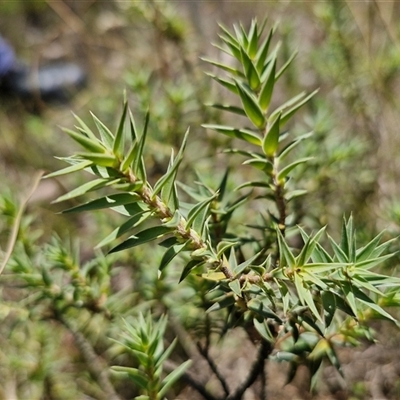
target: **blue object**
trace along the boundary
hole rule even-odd
[[[11,71],[16,64],[16,60],[14,51],[12,47],[0,36],[0,78],[4,76]]]

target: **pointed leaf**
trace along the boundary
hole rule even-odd
[[[217,198],[218,196],[218,192],[215,193],[215,194],[192,207],[188,214],[186,225],[186,229],[189,229],[192,225],[196,217],[200,214],[202,210],[206,209],[207,210],[211,202]]]
[[[243,108],[230,105],[218,104],[205,104],[208,106],[225,111],[226,111],[237,114],[242,116],[246,116],[246,114]]]
[[[274,155],[278,148],[279,143],[280,123],[281,114],[279,113],[276,119],[270,124],[268,124],[267,131],[263,140],[262,148],[264,153],[269,157],[271,157]]]
[[[298,166],[307,162],[313,159],[313,157],[306,157],[308,158],[303,158],[296,161],[283,168],[278,174],[278,179],[279,181],[283,181],[292,170]]]
[[[250,58],[253,59],[256,57],[257,52],[259,35],[258,34],[258,28],[257,23],[255,19],[253,19],[251,25],[251,26],[248,37],[248,46],[247,50]]]
[[[94,164],[90,161],[86,160],[67,167],[49,174],[45,175],[42,179],[46,179],[60,176],[79,171],[84,169]]]
[[[104,179],[100,178],[86,183],[73,190],[62,196],[56,199],[53,203],[56,203],[74,198],[82,195],[90,191],[98,189],[103,187],[108,186],[119,181],[120,180],[119,178],[114,180],[106,179]]]
[[[67,133],[68,135],[82,146],[91,152],[96,153],[104,153],[106,152],[106,148],[99,142],[97,138],[93,139],[90,139],[82,134],[76,132],[66,128],[63,128],[63,131]]]
[[[80,212],[84,211],[95,210],[106,208],[112,208],[117,206],[136,202],[140,200],[139,196],[135,194],[125,193],[116,194],[107,196],[97,199],[88,202],[75,207],[70,208],[62,211],[62,213]]]
[[[107,154],[93,153],[77,153],[76,155],[81,158],[90,161],[94,164],[99,166],[108,167],[113,167],[113,168],[117,167],[118,163],[118,161],[114,155]]]
[[[257,54],[256,58],[257,60],[256,67],[259,72],[263,71],[267,57],[269,49],[269,47],[273,34],[273,29],[271,29],[268,36],[260,47]]]
[[[265,112],[267,111],[270,104],[275,83],[275,77],[276,61],[274,58],[270,63],[265,72],[261,78],[264,83],[261,90],[259,97],[259,104],[262,110]]]
[[[245,78],[244,74],[240,71],[234,68],[224,64],[220,63],[216,61],[201,57],[200,58],[201,60],[206,62],[219,68],[220,68],[225,71],[234,76],[237,76],[241,78]]]
[[[132,168],[134,175],[139,176],[139,177],[143,182],[147,181],[146,177],[146,173],[143,158],[143,152],[146,139],[147,135],[147,131],[149,122],[149,112],[147,112],[143,129],[142,135],[138,143],[137,150],[135,156],[133,157],[133,161]]]
[[[234,82],[221,78],[211,73],[207,73],[206,71],[206,75],[210,76],[213,79],[224,87],[226,88],[235,94],[237,94],[239,93],[237,88]]]
[[[148,218],[149,218],[152,213],[141,210],[136,213],[119,227],[112,232],[98,244],[97,244],[95,248],[100,248],[105,246],[109,244],[116,239],[125,233],[137,226],[138,226]]]
[[[249,130],[245,129],[237,129],[232,127],[219,125],[204,124],[201,126],[207,129],[211,129],[228,136],[234,138],[236,138],[247,141],[246,142],[260,146],[262,142],[259,136],[255,133]]]
[[[238,81],[235,81],[244,109],[247,115],[250,120],[257,128],[262,129],[266,126],[266,119],[263,112],[254,96]]]
[[[127,112],[128,105],[126,101],[125,100],[123,110],[117,130],[116,136],[115,136],[112,149],[114,154],[118,157],[122,157],[124,150],[123,152],[124,146],[124,128],[125,120]]]
[[[252,90],[257,91],[261,84],[260,77],[250,57],[245,50],[241,46],[240,50],[241,52],[242,64],[244,67],[245,74],[249,85]]]
[[[317,309],[312,296],[311,290],[305,287],[304,287],[302,279],[296,272],[294,275],[294,281],[299,298],[300,302],[304,305],[307,305],[314,316],[322,323],[323,323],[323,321],[319,312]]]
[[[179,282],[182,282],[190,273],[193,269],[204,264],[204,261],[202,260],[192,260],[187,263],[182,272],[180,277]]]
[[[165,192],[164,197],[167,203],[171,194],[171,188],[172,188],[176,172],[183,158],[183,153],[185,149],[188,135],[189,133],[189,128],[185,134],[181,147],[176,157],[173,161],[165,175],[161,177],[154,187],[152,196],[154,197],[160,192],[164,185],[168,184],[169,191]]]
[[[295,113],[313,97],[318,91],[318,89],[317,89],[289,110],[283,113],[282,117],[281,118],[281,127],[283,127]]]
[[[136,235],[132,236],[122,243],[112,249],[111,249],[109,253],[113,253],[140,245],[147,242],[153,241],[157,239],[166,235],[167,234],[172,232],[172,229],[164,226],[157,226],[155,227],[149,228],[136,234]]]
[[[287,266],[292,269],[295,267],[295,258],[289,247],[286,242],[285,239],[279,229],[277,229],[278,243],[279,247],[280,259],[280,267]]]
[[[295,58],[296,57],[298,52],[296,51],[294,51],[288,60],[281,68],[277,73],[275,77],[275,81],[277,81],[289,66]]]
[[[192,362],[192,360],[187,360],[182,364],[177,367],[168,375],[163,379],[162,384],[161,382],[162,387],[158,394],[158,398],[163,399],[166,394],[170,388],[184,373],[190,366]]]
[[[182,252],[189,242],[186,242],[186,243],[175,245],[169,248],[164,254],[162,258],[158,269],[161,271],[181,252]]]
[[[273,169],[273,165],[269,160],[251,159],[243,162],[244,165],[250,165],[260,170],[265,172],[267,174],[271,174]]]
[[[91,112],[90,113],[94,121],[102,139],[103,143],[110,149],[112,149],[114,138],[113,134],[111,132],[95,115]]]

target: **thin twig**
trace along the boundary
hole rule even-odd
[[[262,341],[259,350],[257,358],[251,369],[251,370],[244,382],[240,385],[234,393],[225,400],[240,400],[245,392],[256,380],[260,375],[264,373],[264,365],[265,361],[271,353],[271,344],[265,341]]]
[[[220,372],[217,366],[214,361],[211,357],[208,351],[208,348],[204,347],[204,349],[199,342],[197,346],[197,347],[200,353],[204,358],[207,362],[210,368],[217,378],[221,384],[222,387],[226,395],[229,396],[230,392],[229,388],[225,379]]]
[[[22,201],[14,222],[12,231],[8,243],[7,247],[7,251],[4,258],[0,268],[0,275],[1,275],[11,256],[17,239],[21,221],[24,212],[26,208],[28,202],[31,197],[36,190],[45,171],[39,171],[33,180],[33,184],[26,198]]]

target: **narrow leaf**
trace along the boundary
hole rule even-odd
[[[208,106],[221,110],[226,111],[243,116],[246,116],[246,114],[243,108],[230,105],[218,104],[205,104]]]
[[[122,243],[112,249],[111,249],[109,253],[113,253],[130,248],[135,247],[144,243],[152,241],[164,236],[169,233],[173,231],[169,228],[164,226],[157,226],[155,227],[149,228],[136,234],[136,235],[132,236]]]
[[[258,73],[250,57],[247,53],[246,50],[241,47],[240,51],[241,51],[242,64],[244,67],[245,74],[249,85],[252,90],[257,91],[259,88],[261,83],[259,74]]]
[[[255,126],[260,129],[264,128],[266,124],[266,119],[263,112],[254,96],[239,82],[235,81],[244,109],[248,117]]]
[[[278,148],[279,143],[280,123],[281,114],[279,113],[276,119],[272,123],[267,125],[267,131],[263,140],[262,148],[264,153],[269,157],[272,157],[276,152]]]
[[[275,83],[275,78],[276,60],[274,59],[269,65],[261,79],[264,83],[261,90],[259,97],[259,104],[262,110],[265,112],[267,111],[270,104]]]
[[[256,67],[259,72],[263,71],[267,57],[271,40],[273,35],[273,29],[271,29],[268,36],[260,47],[257,54],[256,58],[257,60]]]
[[[112,149],[114,138],[113,134],[111,132],[95,115],[91,112],[90,113],[95,123],[103,142],[109,149]]]
[[[82,170],[94,164],[90,161],[86,160],[67,167],[49,174],[45,175],[42,179],[44,179],[56,177],[63,175],[64,175]]]
[[[118,157],[122,157],[123,153],[124,145],[124,127],[125,121],[128,105],[126,101],[125,100],[122,115],[120,119],[115,138],[114,137],[113,147],[112,149],[114,154]]]
[[[237,138],[258,146],[261,146],[262,142],[260,137],[255,133],[249,130],[245,129],[237,129],[232,127],[219,125],[205,124],[201,126],[207,129],[211,129],[228,136],[233,138]]]
[[[119,181],[119,178],[114,180],[100,178],[86,183],[73,190],[62,196],[56,199],[53,203],[56,203],[71,199],[82,195],[90,191],[94,190],[110,185]]]
[[[281,122],[281,127],[283,127],[295,113],[313,97],[318,91],[318,89],[316,90],[306,97],[296,105],[294,107],[287,111],[282,115]]]
[[[91,152],[98,153],[104,153],[106,152],[106,148],[99,142],[97,138],[95,139],[90,139],[85,136],[81,134],[66,128],[63,128],[63,131],[67,133],[68,135],[82,146]]]
[[[77,153],[76,155],[81,158],[90,161],[94,164],[99,166],[108,167],[114,167],[114,168],[118,165],[118,161],[114,155],[107,154],[93,153]]]
[[[116,194],[108,196],[93,200],[75,207],[70,208],[63,211],[62,213],[80,212],[84,211],[95,210],[106,208],[111,208],[125,204],[137,202],[140,198],[137,194],[123,193],[119,193],[121,194]]]
[[[305,163],[310,160],[314,158],[312,157],[305,157],[307,158],[303,158],[296,161],[283,168],[278,174],[278,179],[279,181],[283,181],[292,170],[298,166]]]

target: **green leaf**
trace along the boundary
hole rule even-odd
[[[238,41],[228,29],[221,24],[217,24],[224,33],[226,35],[224,39],[224,43],[226,39],[227,40],[238,48],[240,47],[240,43]]]
[[[152,227],[140,232],[133,236],[132,236],[122,243],[112,249],[111,249],[109,253],[113,253],[137,246],[147,242],[153,241],[157,239],[166,235],[167,234],[172,232],[172,229],[164,226],[155,226],[157,227]]]
[[[91,112],[90,113],[95,123],[103,142],[109,149],[112,149],[113,144],[114,140],[114,137],[110,130]]]
[[[262,110],[265,112],[267,111],[270,104],[275,83],[275,79],[276,59],[272,60],[265,71],[261,79],[264,83],[261,89],[259,97],[259,104]]]
[[[276,119],[270,124],[268,123],[267,129],[262,145],[263,152],[269,157],[271,157],[274,155],[278,148],[279,143],[280,123],[281,114],[279,113]]]
[[[279,247],[280,259],[280,267],[287,266],[292,269],[295,267],[295,258],[293,254],[289,248],[285,240],[285,239],[279,229],[277,229],[278,243]]]
[[[307,158],[302,158],[290,164],[282,169],[278,174],[278,179],[279,181],[283,181],[292,170],[298,166],[305,163],[310,160],[314,158],[312,157],[305,157]]]
[[[248,49],[247,47],[248,54],[251,59],[255,58],[257,54],[258,42],[259,37],[258,32],[258,28],[257,23],[255,19],[253,19],[251,23],[251,25],[248,37]]]
[[[250,182],[246,182],[238,186],[233,190],[236,191],[248,187],[255,187],[270,188],[270,183],[263,181],[248,181]],[[260,167],[264,166],[260,164]],[[258,167],[256,168],[261,169],[263,168],[258,168]]]
[[[189,242],[185,242],[185,243],[172,246],[165,252],[163,256],[158,269],[161,271],[181,252],[185,249],[185,246],[187,246]]]
[[[300,136],[290,143],[285,147],[282,150],[279,154],[279,160],[280,162],[284,160],[289,153],[299,144],[305,139],[306,139],[312,136],[314,132],[310,132]]]
[[[273,334],[272,334],[268,325],[266,321],[260,322],[255,318],[254,317],[253,322],[254,326],[256,329],[264,339],[268,342],[274,343],[275,342],[275,338]],[[279,352],[280,355],[283,352]]]
[[[333,249],[336,257],[339,262],[344,263],[349,263],[349,261],[348,257],[341,247],[340,247],[330,235],[327,235]]]
[[[273,164],[268,160],[255,159],[251,159],[243,162],[244,165],[250,165],[260,170],[265,172],[267,174],[271,174],[273,169]],[[267,184],[264,186],[268,186]]]
[[[275,76],[275,82],[277,81],[289,66],[295,58],[296,57],[298,52],[296,51],[294,51],[288,60],[281,68],[277,73]]]
[[[304,287],[303,282],[300,276],[296,273],[294,275],[294,281],[298,296],[300,301],[302,305],[307,305],[314,316],[322,323],[323,323],[323,321],[319,312],[317,309],[312,296],[311,290],[308,288]]]
[[[228,136],[233,138],[237,138],[258,146],[261,146],[262,142],[261,138],[254,132],[250,130],[246,129],[239,129],[227,126],[207,124],[203,124],[202,127],[207,129],[211,129]]]
[[[234,280],[228,283],[229,288],[231,289],[233,293],[240,297],[241,295],[242,297],[241,289],[241,285],[239,280],[237,279]]]
[[[127,101],[125,101],[124,104],[123,110],[117,130],[116,136],[115,136],[112,149],[114,154],[118,157],[122,157],[122,156],[124,152],[124,127],[128,106]]]
[[[360,262],[368,259],[372,253],[378,246],[382,237],[383,237],[384,233],[385,232],[381,232],[374,238],[365,246],[360,249],[357,250],[356,254],[356,258],[357,262]]]
[[[260,107],[256,99],[239,81],[235,81],[244,109],[248,117],[253,124],[260,130],[264,128],[266,124],[266,119],[261,108]]]
[[[133,382],[141,388],[143,389],[147,389],[149,382],[148,383],[148,378],[143,372],[136,368],[127,367],[119,366],[112,366],[111,369],[116,372],[119,373],[123,373],[127,375]]]
[[[326,227],[322,227],[313,237],[311,236],[310,236],[304,245],[300,253],[297,258],[297,265],[302,266],[306,264],[306,263],[310,258],[314,250],[322,235],[325,231]]]
[[[71,199],[82,195],[90,191],[98,189],[107,186],[111,185],[117,182],[121,179],[118,178],[113,180],[100,178],[86,183],[73,190],[62,196],[56,199],[53,203],[56,203]]]
[[[186,229],[190,228],[194,222],[196,218],[201,212],[203,210],[207,210],[211,202],[217,198],[219,194],[217,191],[215,194],[192,207],[188,214],[186,225]],[[205,217],[205,216],[201,217],[204,221]]]
[[[88,127],[80,117],[73,113],[74,118],[76,119],[81,127],[81,128],[74,126],[86,136],[96,142],[98,142],[98,139],[91,129]]]
[[[267,57],[271,40],[273,35],[273,29],[271,29],[268,36],[258,50],[257,56],[256,57],[257,61],[256,66],[257,70],[261,73],[263,71]]]
[[[226,88],[235,94],[239,94],[238,90],[234,82],[221,78],[211,73],[207,73],[206,71],[206,75],[210,76],[213,79],[224,87]]]
[[[70,208],[62,211],[62,213],[80,212],[84,211],[95,210],[106,208],[111,208],[122,205],[136,202],[140,200],[140,198],[138,195],[129,193],[121,193],[107,196],[97,199],[88,202],[75,207]]]
[[[49,174],[45,175],[42,179],[46,179],[60,176],[79,171],[84,169],[94,164],[90,161],[86,160],[67,167]]]
[[[244,67],[245,75],[247,79],[249,85],[252,90],[257,91],[259,88],[261,83],[259,74],[258,73],[250,57],[247,53],[246,50],[241,47],[240,50],[241,52],[242,64]]]
[[[98,244],[94,247],[97,249],[103,247],[107,245],[122,235],[135,227],[139,225],[151,216],[151,212],[140,210],[125,222],[121,226],[117,228],[112,232]]]
[[[318,92],[318,89],[317,89],[289,110],[284,113],[281,118],[281,128],[285,125],[294,114],[304,105]]]
[[[216,45],[214,46],[216,47],[233,57],[240,61],[241,61],[241,55],[239,46],[237,42],[236,43],[231,40],[230,39],[230,38],[224,35],[218,35],[228,48],[228,50],[227,50]]]
[[[173,161],[169,166],[167,173],[158,180],[154,187],[152,197],[154,198],[161,190],[166,184],[167,188],[163,193],[162,200],[166,203],[168,203],[170,196],[171,196],[176,173],[179,166],[183,158],[183,153],[185,149],[188,135],[189,133],[189,128],[185,134],[182,144],[178,153],[176,157]],[[174,158],[171,156],[171,160]]]
[[[243,116],[246,116],[246,114],[243,108],[230,105],[218,104],[206,104],[206,106],[212,107],[221,110],[226,111]]]
[[[146,113],[145,122],[142,134],[137,147],[135,154],[133,158],[132,170],[135,176],[138,176],[141,180],[145,182],[147,181],[146,177],[146,173],[143,158],[143,152],[146,139],[147,135],[147,131],[150,117],[148,112]]]
[[[262,300],[258,298],[254,298],[248,302],[247,305],[250,310],[266,319],[273,319],[279,323],[281,324],[283,322],[279,317],[269,306],[271,304],[267,298],[262,299]]]
[[[284,197],[287,202],[289,202],[295,198],[302,196],[306,194],[307,194],[307,190],[292,190],[294,191],[287,192]]]
[[[240,71],[234,68],[224,64],[220,63],[216,61],[201,57],[200,58],[201,60],[217,67],[225,71],[234,76],[240,77],[241,78],[245,78],[245,75]]]
[[[189,275],[192,270],[204,264],[205,262],[202,260],[190,260],[185,266],[182,272],[180,277],[179,282],[181,282]]]
[[[82,146],[91,152],[96,153],[105,153],[106,149],[103,144],[100,143],[97,138],[93,139],[90,139],[82,134],[76,132],[66,128],[62,128],[64,132],[66,132],[68,135]]]
[[[158,394],[158,398],[162,399],[170,388],[184,373],[190,366],[192,362],[191,360],[187,360],[176,368],[170,374],[165,377],[161,383],[162,387]]]
[[[117,167],[118,163],[118,161],[114,155],[107,154],[91,153],[77,153],[76,155],[81,158],[90,161],[94,164],[99,166],[108,167]]]

